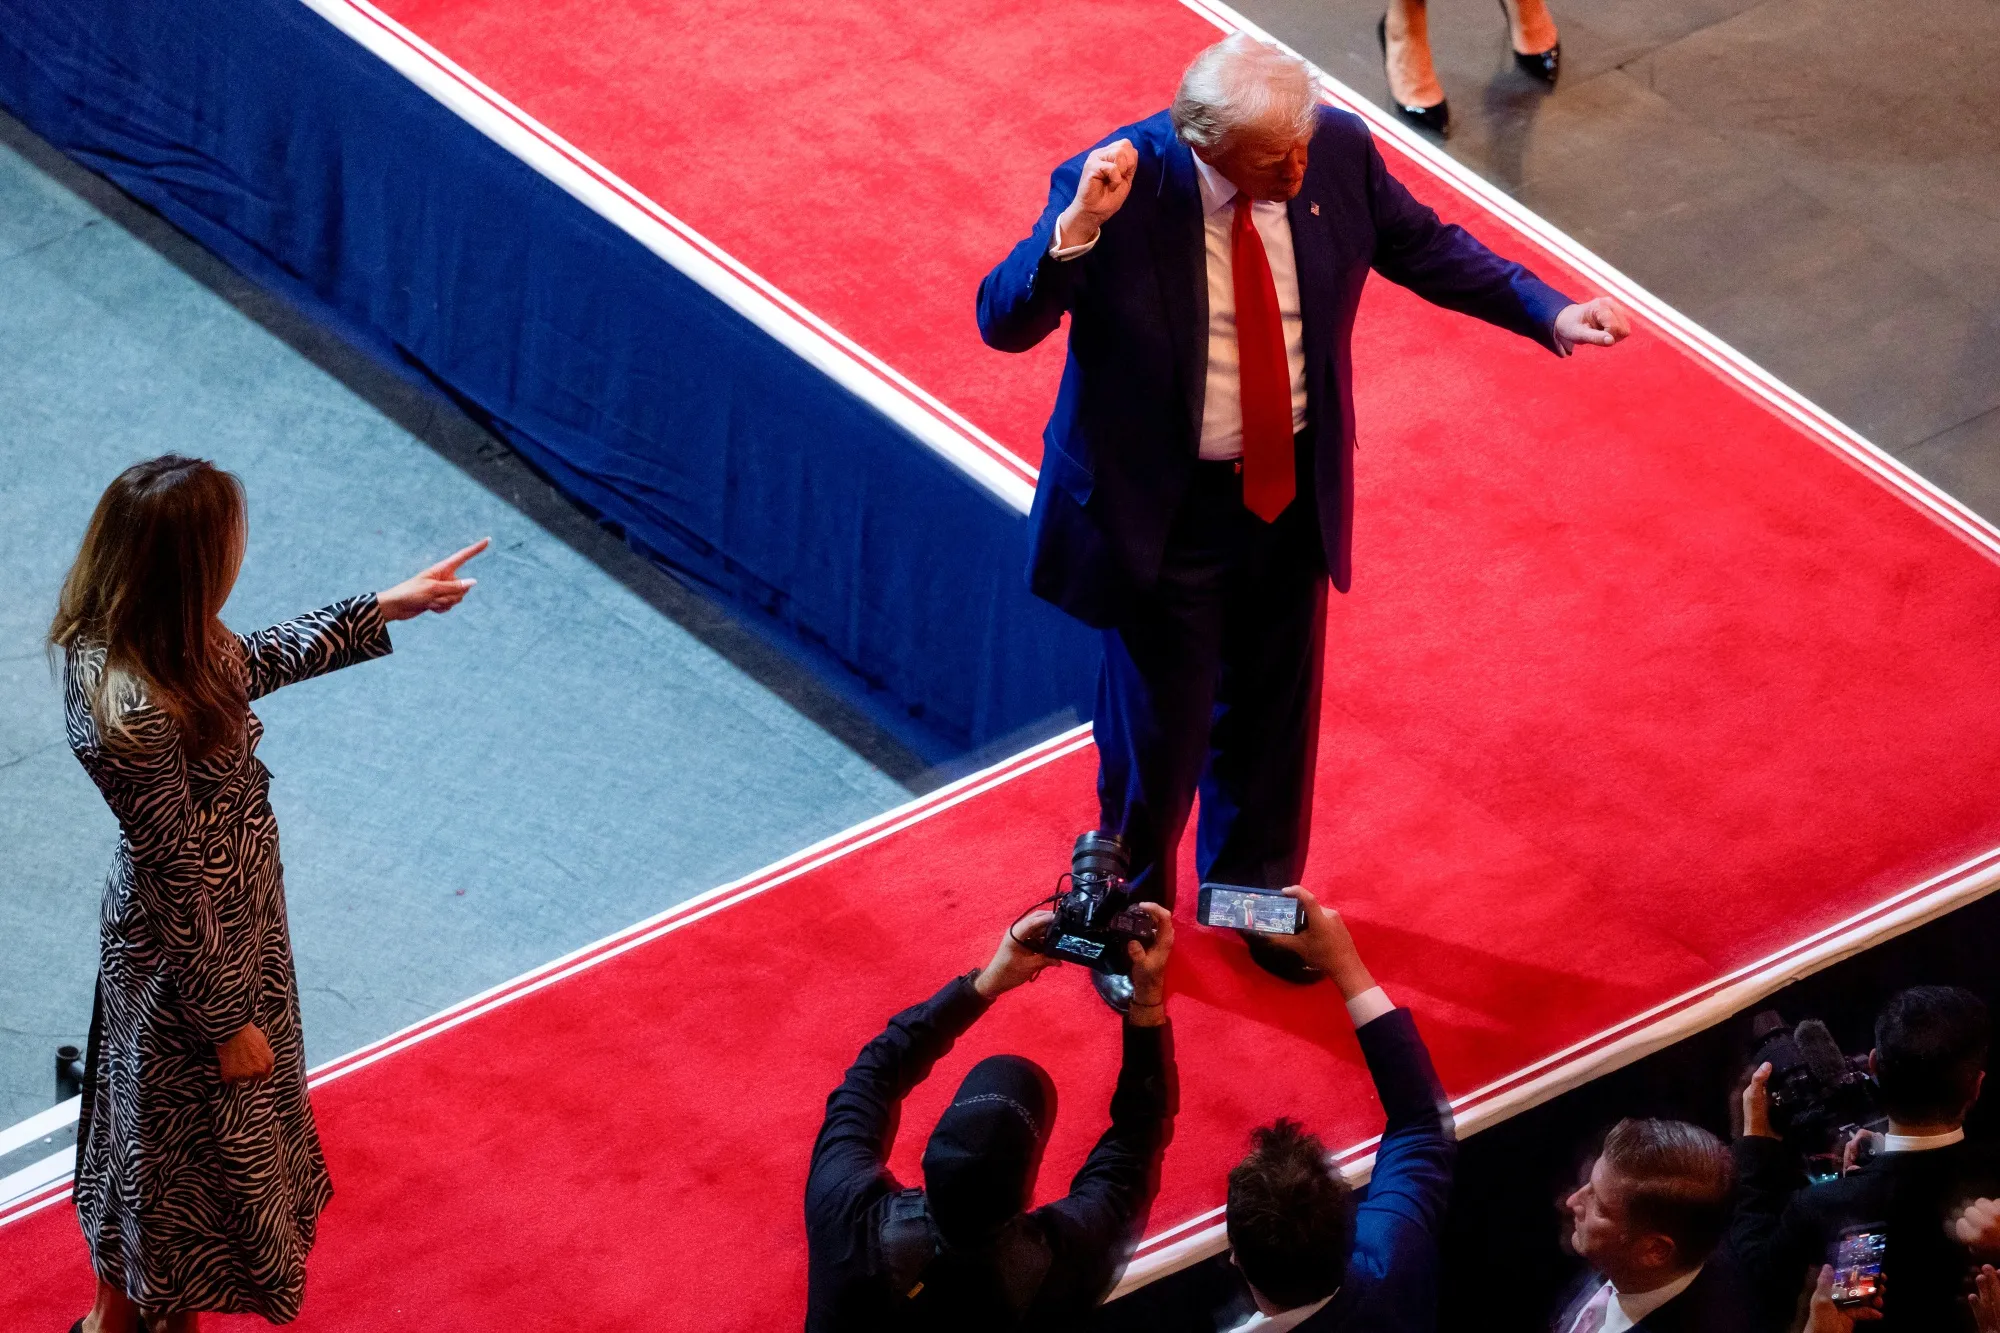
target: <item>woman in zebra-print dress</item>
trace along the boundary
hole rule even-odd
[[[76,1327],[88,1333],[195,1329],[199,1311],[252,1312],[282,1323],[299,1313],[307,1252],[331,1190],[309,1104],[275,819],[266,797],[270,775],[254,754],[263,730],[248,702],[280,687],[391,652],[386,623],[454,606],[473,584],[456,573],[484,541],[384,593],[361,595],[244,637],[229,633],[218,619],[242,558],[246,526],[241,484],[209,463],[169,455],[128,469],[104,492],[64,588],[50,643],[62,649],[69,743],[115,813],[122,833],[100,911],[101,959],[79,1130],[75,1201],[99,1281],[96,1307]]]

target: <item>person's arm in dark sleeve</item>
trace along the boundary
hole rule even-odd
[[[1075,1265],[1075,1271],[1100,1270],[1103,1285],[1155,1189],[1157,1168],[1173,1108],[1170,1028],[1165,1025],[1142,1027],[1127,1023],[1123,1032],[1123,1060],[1110,1108],[1111,1122],[1073,1178],[1067,1195],[1044,1210],[1053,1230],[1061,1232],[1055,1263],[1063,1266],[1066,1257],[1093,1260]]]
[[[1377,1220],[1389,1217],[1421,1230],[1435,1241],[1442,1224],[1457,1152],[1457,1140],[1449,1102],[1409,1009],[1399,1007],[1359,1025],[1356,1033],[1386,1114],[1385,1130],[1378,1146],[1363,1212]]]
[[[1797,1198],[1806,1184],[1789,1148],[1778,1138],[1746,1134],[1733,1141],[1732,1150],[1737,1176],[1736,1198],[1727,1242],[1741,1274],[1766,1315],[1776,1318],[1789,1316],[1799,1291],[1801,1275],[1823,1259]]]
[[[884,1174],[901,1101],[989,1006],[974,988],[974,971],[954,979],[930,999],[894,1015],[883,1032],[864,1047],[838,1087],[828,1096],[826,1113],[811,1157],[806,1194],[807,1224],[828,1211],[838,1212],[846,1201]]]
[[[999,351],[1018,352],[1029,350],[1059,326],[1064,313],[1071,308],[1076,288],[1086,271],[1084,254],[1060,260],[1051,253],[1058,220],[1076,196],[1086,152],[1063,163],[1052,173],[1048,201],[1033,229],[981,282],[977,298],[977,315],[982,341]]]
[[[1123,1024],[1121,1068],[1110,1106],[1111,1123],[1072,1180],[1068,1195],[1037,1212],[1051,1246],[1051,1266],[1036,1305],[1050,1314],[1079,1310],[1096,1303],[1108,1292],[1145,1216],[1157,1187],[1158,1166],[1178,1103],[1171,1030],[1165,1012],[1164,972],[1173,944],[1172,916],[1155,903],[1142,906],[1155,923],[1154,946],[1135,954],[1133,970],[1133,1002]]]
[[[1574,302],[1518,263],[1499,256],[1456,224],[1445,224],[1388,172],[1378,148],[1370,137],[1366,147],[1369,203],[1376,229],[1376,247],[1370,263],[1377,272],[1439,306],[1470,315],[1530,339],[1563,356],[1570,349],[1555,336],[1555,316]]]

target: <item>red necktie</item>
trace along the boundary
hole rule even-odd
[[[1232,266],[1239,351],[1240,400],[1243,432],[1243,485],[1245,506],[1266,523],[1274,521],[1292,501],[1296,493],[1291,383],[1282,318],[1266,251],[1251,219],[1251,199],[1238,192],[1232,225]]]

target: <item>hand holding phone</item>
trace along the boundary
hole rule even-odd
[[[1208,882],[1200,886],[1197,919],[1201,925],[1250,931],[1265,935],[1296,935],[1306,930],[1307,920],[1303,904],[1282,890]]]

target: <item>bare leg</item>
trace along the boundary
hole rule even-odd
[[[99,1279],[93,1309],[83,1322],[84,1333],[143,1333],[138,1307],[121,1291]]]
[[[1547,7],[1546,0],[1503,0],[1508,13],[1512,49],[1521,54],[1538,54],[1552,49],[1559,40],[1558,29]]]
[[[1396,102],[1406,106],[1433,106],[1445,100],[1445,94],[1435,75],[1429,43],[1425,0],[1389,0],[1385,26],[1386,66],[1391,95]]]
[[[161,1317],[153,1325],[149,1333],[199,1333],[199,1312],[184,1312]]]

